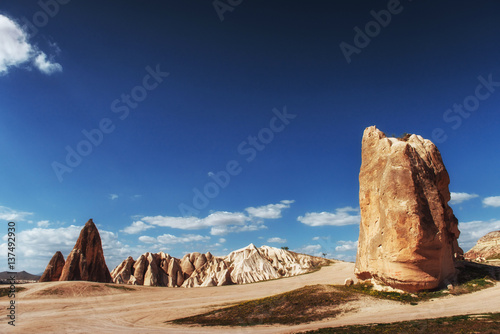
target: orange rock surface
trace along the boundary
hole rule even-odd
[[[377,282],[407,291],[417,291],[436,288],[454,277],[455,273],[454,259],[462,257],[463,253],[457,242],[459,235],[458,222],[448,204],[450,199],[449,184],[450,180],[439,151],[432,142],[417,135],[407,136],[403,139],[389,138],[374,126],[365,129],[362,142],[362,163],[359,176],[360,189],[359,198],[361,214],[360,232],[355,271],[356,276],[361,280],[372,279]]]

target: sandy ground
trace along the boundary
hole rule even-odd
[[[87,282],[58,282],[25,284],[26,290],[16,295],[16,327],[7,324],[8,297],[0,298],[0,333],[207,333],[292,333],[305,330],[353,324],[379,323],[476,313],[500,312],[500,284],[488,289],[471,294],[441,298],[413,306],[390,301],[374,299],[366,297],[349,305],[353,310],[333,319],[293,326],[215,327],[194,327],[167,325],[165,321],[197,314],[246,300],[268,296],[313,284],[343,284],[346,277],[353,277],[353,263],[339,262],[313,273],[289,278],[244,285],[187,289],[181,288],[133,287],[136,291],[125,291],[109,288],[97,283]],[[54,288],[65,291],[64,295],[47,295],[45,291],[53,291]]]

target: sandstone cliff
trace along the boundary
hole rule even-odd
[[[68,281],[79,280],[101,282],[107,283],[112,281],[109,271],[106,265],[99,233],[97,228],[91,218],[81,231],[78,239],[73,249],[67,258],[60,277],[60,281]]]
[[[40,282],[59,281],[65,262],[64,257],[60,251],[57,251],[51,259],[48,264],[46,268],[39,281]]]
[[[373,125],[364,131],[362,143],[362,163],[359,176],[360,188],[359,196],[361,215],[359,240],[355,270],[356,276],[360,279],[371,279],[390,286],[408,291],[416,291],[436,288],[455,275],[454,259],[461,258],[463,253],[457,242],[459,235],[458,222],[448,204],[450,193],[448,187],[450,180],[439,151],[433,143],[417,135],[408,136],[404,139],[388,138]]]
[[[486,260],[490,258],[500,258],[500,231],[494,231],[487,234],[479,239],[475,246],[465,253],[464,257],[469,260],[483,259]]]
[[[259,281],[303,274],[321,265],[328,265],[331,260],[301,254],[266,246],[258,248],[251,244],[246,247],[235,251],[224,257],[217,257],[208,252],[204,254],[196,252],[187,254],[181,259],[176,259],[165,253],[148,253],[141,255],[136,262],[130,257],[117,266],[111,273],[114,283],[145,285],[150,285],[174,287],[200,287],[250,283]]]

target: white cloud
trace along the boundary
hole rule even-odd
[[[341,252],[346,251],[357,250],[358,242],[359,241],[343,241],[341,240],[337,242],[339,245],[340,246],[336,246],[335,251],[337,251]]]
[[[282,217],[282,210],[289,208],[292,203],[294,203],[294,200],[283,200],[276,204],[269,204],[264,206],[256,207],[249,207],[245,209],[249,214],[251,216],[266,219],[277,219]]]
[[[306,245],[294,250],[294,251],[298,253],[307,254],[315,256],[322,256],[322,252],[320,251],[322,248],[322,246],[318,244],[314,245]]]
[[[45,74],[49,74],[49,75],[56,72],[62,72],[62,66],[58,63],[54,63],[52,57],[50,58],[52,59],[47,59],[47,55],[44,52],[38,51],[39,52],[37,56],[35,57],[34,62],[35,66],[43,73]]]
[[[359,224],[360,220],[359,210],[351,207],[342,208],[336,209],[335,213],[327,212],[320,212],[306,213],[305,216],[300,216],[296,219],[304,224],[311,226],[341,226]],[[351,216],[350,212],[357,214]]]
[[[135,221],[129,226],[125,228],[125,229],[121,231],[128,234],[136,234],[140,232],[144,231],[151,228],[154,228],[154,226],[148,225],[141,221]]]
[[[224,238],[219,238],[218,242],[221,243],[221,244],[226,242],[226,239]]]
[[[500,220],[492,220],[487,222],[483,221],[475,221],[463,223],[459,223],[459,229],[461,233],[459,239],[458,239],[460,247],[466,252],[476,244],[477,240],[486,234],[493,231],[500,230]]]
[[[157,239],[153,237],[147,236],[141,236],[137,239],[140,241],[145,243],[149,243],[154,244],[152,243],[157,243]]]
[[[37,227],[32,229],[22,231],[17,234],[17,239],[19,240],[17,248],[23,256],[28,257],[47,256],[51,256],[58,250],[67,253],[72,249],[78,237],[82,227],[71,225],[68,227],[63,227],[55,229],[51,228],[50,229]]]
[[[138,217],[142,221],[153,226],[167,227],[185,230],[196,230],[210,228],[210,235],[221,236],[231,233],[248,232],[268,228],[264,224],[264,219],[273,219],[280,218],[282,209],[289,208],[294,201],[292,200],[282,200],[280,203],[263,206],[256,208],[250,207],[245,210],[249,213],[236,212],[218,211],[210,214],[204,218],[193,217],[153,216]]]
[[[205,236],[199,235],[189,234],[179,237],[169,234],[164,234],[155,238],[148,236],[142,236],[138,238],[141,242],[153,244],[153,243],[168,244],[177,244],[182,243],[199,242],[211,240],[209,236]]]
[[[106,262],[109,270],[111,271],[119,264],[129,256],[136,258],[147,251],[148,251],[145,247],[141,245],[137,246],[132,246],[125,244],[118,240],[118,238],[116,234],[110,231],[100,230],[99,233],[101,238],[103,250]],[[66,256],[67,256],[67,253],[62,253]]]
[[[287,242],[287,239],[283,239],[279,237],[274,237],[267,239],[267,242],[270,243],[282,243],[282,244]]]
[[[5,16],[0,14],[0,75],[8,74],[9,68],[25,66],[28,68],[32,65],[45,74],[50,74],[62,71],[62,66],[54,61],[43,52],[39,50],[36,46],[32,45],[28,42],[28,35],[16,22]]]
[[[267,229],[267,226],[264,225],[260,223],[254,223],[250,224],[241,226],[218,226],[212,227],[210,233],[211,235],[222,236],[230,233],[234,233],[247,232],[256,231],[262,229]]]
[[[193,242],[206,241],[211,240],[209,236],[196,235],[190,234],[184,235],[180,237],[177,237],[173,235],[169,234],[165,234],[157,237],[158,242],[162,243],[163,244],[169,244],[186,243]]]
[[[243,225],[250,219],[242,213],[234,213],[221,211],[219,212],[215,212],[204,218],[188,217],[175,217],[165,216],[143,217],[142,220],[150,224],[164,227],[168,227],[186,230],[189,230],[207,228],[216,226],[233,225]]]
[[[449,204],[458,204],[463,202],[480,196],[476,195],[478,194],[470,194],[462,192],[456,193],[458,192],[451,192],[451,199],[449,202]]]
[[[26,217],[34,214],[30,212],[28,212],[18,211],[4,206],[0,206],[0,220],[3,220],[16,222],[25,221]]]
[[[493,196],[491,197],[487,197],[483,199],[483,205],[485,206],[500,207],[500,196]]]
[[[120,195],[114,194],[109,194],[108,197],[109,199],[114,200],[120,197],[118,196]]]
[[[47,228],[50,224],[48,220],[43,220],[38,222],[37,221],[37,225],[38,227]]]

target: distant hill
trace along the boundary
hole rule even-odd
[[[22,272],[16,272],[15,275],[16,280],[34,280],[38,281],[39,280],[41,276],[31,274],[25,271],[20,271]],[[10,279],[11,275],[13,275],[12,273],[5,271],[4,272],[0,272],[0,281],[2,281]]]

